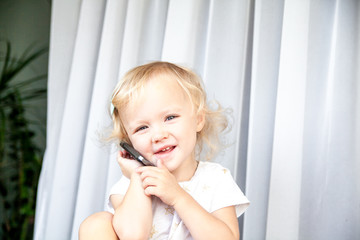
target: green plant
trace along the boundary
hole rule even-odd
[[[0,56],[0,222],[1,226],[0,231],[0,239],[32,239],[34,222],[36,193],[37,187],[42,161],[42,149],[34,143],[34,131],[30,129],[30,125],[33,124],[25,114],[29,101],[46,96],[46,88],[34,88],[34,83],[48,77],[45,75],[39,75],[26,80],[20,80],[18,79],[29,65],[41,56],[47,52],[47,48],[34,51],[30,48],[23,53],[19,58],[12,56],[11,45],[7,40],[4,45],[4,50]]]

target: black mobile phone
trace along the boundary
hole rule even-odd
[[[137,151],[131,146],[128,144],[124,142],[121,142],[120,145],[123,149],[127,151],[132,157],[143,165],[146,166],[155,166],[154,164],[146,159]]]

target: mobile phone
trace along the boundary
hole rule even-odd
[[[146,166],[155,166],[154,164],[146,159],[137,151],[131,146],[128,144],[124,142],[121,142],[120,145],[123,149],[127,151],[132,157],[143,165]]]

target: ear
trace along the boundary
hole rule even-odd
[[[199,132],[202,130],[205,124],[205,115],[204,111],[199,111],[197,115],[197,124],[196,131]]]

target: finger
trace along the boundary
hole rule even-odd
[[[123,154],[124,153],[119,153],[117,158],[117,162],[120,164],[125,164],[128,159],[125,158]]]
[[[154,186],[149,186],[145,188],[144,191],[147,196],[151,196],[152,195],[157,196],[157,188]]]
[[[168,168],[164,165],[163,160],[159,159],[157,162],[157,167],[161,169],[166,169]]]
[[[140,173],[140,177],[143,182],[144,180],[145,179],[149,177],[156,178],[157,178],[159,174],[159,170],[153,167],[140,167],[135,170],[139,175]]]
[[[122,170],[129,170],[133,171],[137,168],[141,166],[143,166],[139,162],[130,158],[127,158],[126,153],[122,152],[118,154],[118,158],[117,159],[118,163],[120,166]]]
[[[139,167],[137,170],[137,172],[141,174],[147,172],[145,173],[151,174],[152,172],[156,173],[158,169],[156,167],[148,166],[141,166],[143,167]]]
[[[154,154],[151,159],[151,161],[156,167],[157,165],[158,159]]]
[[[119,151],[119,153],[120,157],[124,157],[126,154],[127,153],[123,150],[121,151]]]
[[[120,163],[124,155],[122,151],[118,151],[117,158],[117,162]]]
[[[139,174],[143,174],[146,170],[147,167],[145,166],[140,166],[142,167],[138,167],[135,171]]]
[[[144,189],[145,189],[150,186],[156,186],[157,184],[157,182],[155,178],[151,177],[147,177],[142,181],[142,185]]]
[[[118,162],[122,157],[122,159],[126,159],[129,158],[129,154],[125,151],[124,150],[122,151],[118,151],[117,158]]]

